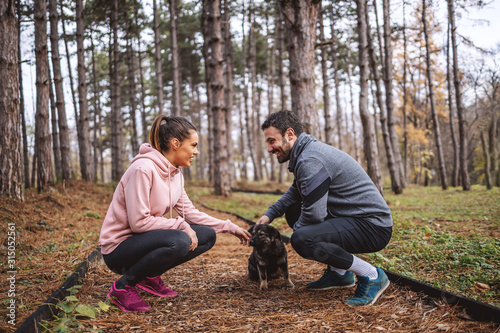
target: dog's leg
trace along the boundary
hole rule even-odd
[[[267,290],[268,288],[267,278],[267,274],[266,267],[261,265],[257,264],[258,272],[259,270],[260,284],[260,289],[263,290]]]
[[[286,286],[290,288],[294,288],[294,284],[292,282],[289,277],[288,265],[286,261],[284,263],[280,263],[279,266],[283,273],[283,276]]]

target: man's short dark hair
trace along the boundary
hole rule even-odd
[[[303,126],[298,116],[293,112],[287,110],[283,110],[270,114],[264,122],[261,127],[262,131],[272,126],[280,130],[281,134],[285,136],[285,133],[288,128],[293,128],[294,132],[297,137],[304,132],[303,130]]]

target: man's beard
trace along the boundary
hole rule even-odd
[[[273,151],[274,154],[276,151],[279,152],[279,155],[277,155],[277,159],[280,164],[287,162],[290,158],[291,148],[289,141],[285,141],[279,148],[279,149]]]

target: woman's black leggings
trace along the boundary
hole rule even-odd
[[[353,254],[377,252],[384,248],[388,243],[392,235],[392,227],[380,227],[370,222],[370,218],[331,217],[318,224],[307,225],[300,228],[293,233],[290,240],[293,247],[298,254],[307,259],[313,260],[327,264],[340,269],[349,269],[353,261]],[[286,217],[288,224],[292,227],[300,215],[300,206],[289,209],[286,213]]]
[[[147,277],[155,277],[160,275],[172,268],[186,262],[211,249],[215,243],[216,239],[216,232],[211,228],[206,226],[196,225],[190,226],[196,233],[198,240],[198,246],[194,251],[189,251],[191,241],[186,232],[174,229],[154,230],[134,235],[128,238],[118,245],[114,251],[108,254],[102,256],[106,264],[114,273],[123,275],[117,282],[117,288],[121,289],[126,285],[134,286]]]

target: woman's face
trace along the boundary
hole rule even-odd
[[[197,151],[198,141],[198,136],[196,131],[191,130],[188,138],[181,142],[177,140],[173,140],[172,143],[173,161],[171,161],[174,166],[179,167],[189,167],[195,155],[198,155],[198,149]],[[177,144],[178,147],[174,146]]]

